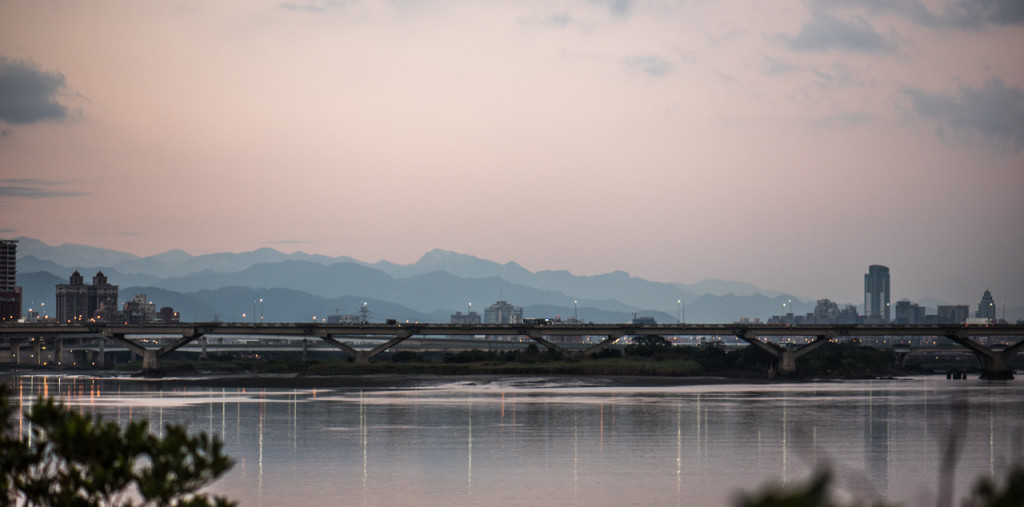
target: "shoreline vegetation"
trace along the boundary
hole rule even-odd
[[[503,377],[541,376],[555,378],[570,378],[596,385],[649,386],[789,382],[892,378],[950,371],[971,371],[971,364],[913,364],[902,367],[891,353],[849,344],[828,344],[797,360],[797,375],[775,376],[772,358],[754,347],[728,350],[717,346],[673,346],[658,337],[644,337],[622,349],[608,349],[588,358],[566,356],[532,346],[526,350],[501,352],[474,350],[451,353],[422,354],[406,351],[383,354],[368,363],[358,363],[343,355],[315,355],[305,361],[294,355],[257,355],[238,357],[213,355],[208,359],[167,358],[159,370],[141,373],[141,361],[130,361],[119,364],[114,370],[98,370],[89,368],[0,366],[0,374],[23,374],[37,372],[91,373],[102,375],[131,375],[136,377],[228,387],[323,387],[390,388]]]

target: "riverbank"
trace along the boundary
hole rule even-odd
[[[465,385],[513,385],[520,387],[665,387],[674,386],[737,384],[762,384],[774,382],[766,379],[747,379],[707,376],[674,377],[621,375],[600,376],[544,375],[442,375],[423,374],[407,375],[385,374],[364,375],[316,376],[265,375],[229,376],[212,376],[192,378],[182,377],[162,380],[170,382],[201,386],[218,387],[291,388],[407,389],[459,383]]]
[[[575,388],[638,387],[670,387],[679,386],[785,384],[815,382],[828,382],[861,379],[811,378],[769,379],[762,376],[752,376],[742,372],[724,372],[720,375],[713,374],[682,376],[642,375],[581,375],[534,373],[508,374],[460,374],[456,375],[425,373],[383,373],[316,375],[289,373],[265,373],[201,371],[144,375],[134,372],[107,370],[79,370],[39,368],[35,369],[0,370],[0,384],[18,376],[67,376],[103,379],[120,379],[144,382],[161,388],[179,386],[187,387],[277,389],[366,389],[373,390],[429,388],[444,385],[512,386],[523,388],[571,387]]]

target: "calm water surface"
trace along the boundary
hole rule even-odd
[[[15,404],[29,405],[37,395],[57,396],[75,409],[124,422],[144,418],[156,425],[176,423],[221,436],[237,465],[210,489],[251,505],[730,505],[738,492],[754,490],[765,484],[793,485],[805,481],[816,468],[829,466],[837,476],[841,492],[866,501],[885,500],[911,505],[934,505],[940,477],[940,458],[952,439],[959,450],[953,484],[959,498],[979,476],[1002,476],[1012,462],[1021,461],[1024,420],[1024,382],[949,381],[944,378],[792,384],[643,387],[591,386],[565,379],[511,378],[438,384],[414,389],[255,389],[187,387],[171,382],[65,376],[22,376],[5,379],[13,388]]]

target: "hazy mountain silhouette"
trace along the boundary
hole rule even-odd
[[[384,261],[369,264],[347,257],[331,257],[298,253],[287,254],[267,247],[244,253],[222,253],[193,256],[179,249],[144,258],[115,251],[79,245],[50,246],[36,240],[19,238],[19,282],[33,298],[53,304],[55,283],[66,283],[71,272],[78,268],[87,281],[100,269],[121,289],[121,301],[129,299],[135,290],[146,294],[159,306],[172,306],[188,320],[239,318],[251,302],[263,296],[266,309],[267,294],[276,293],[275,311],[266,313],[266,319],[305,320],[337,310],[341,313],[353,314],[363,301],[373,301],[379,314],[402,320],[432,319],[446,322],[453,311],[466,311],[470,302],[478,313],[500,298],[527,309],[528,317],[569,317],[576,301],[576,312],[586,321],[628,321],[634,313],[674,323],[684,301],[687,322],[731,322],[743,317],[763,319],[782,312],[780,298],[793,300],[799,314],[801,300],[772,293],[761,295],[758,288],[750,284],[708,279],[693,285],[656,282],[634,277],[622,271],[581,277],[564,270],[532,272],[513,262],[503,264],[445,250],[432,250],[411,265],[399,265]]]
[[[425,322],[429,320],[425,314],[387,301],[349,296],[330,298],[319,297],[305,292],[284,288],[258,289],[237,286],[192,292],[184,295],[215,309],[216,314],[204,315],[200,314],[190,320],[210,321],[215,317],[224,322],[253,322],[253,310],[257,313],[256,320],[262,314],[266,322],[312,322],[314,315],[319,321],[335,313],[350,315],[356,314],[364,302],[370,311],[370,320],[380,323],[390,318],[404,321]],[[263,302],[257,303],[260,298]]]
[[[39,259],[51,261],[62,266],[111,266],[119,262],[139,258],[133,254],[95,247],[67,243],[55,246],[48,245],[38,240],[25,237],[14,238],[18,241],[17,248],[19,259],[23,256],[34,256]]]
[[[727,281],[714,278],[708,278],[693,284],[676,284],[687,290],[696,294],[708,294],[716,296],[723,296],[728,294],[732,294],[740,296],[747,296],[757,294],[770,297],[774,297],[782,294],[781,292],[773,291],[767,291],[747,282],[731,281]]]

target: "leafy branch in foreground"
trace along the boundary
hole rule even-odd
[[[132,499],[141,500],[142,505],[178,506],[227,506],[235,504],[223,497],[203,495],[200,490],[230,469],[233,463],[222,451],[223,444],[218,438],[200,434],[191,436],[180,426],[167,424],[163,438],[152,434],[146,421],[131,422],[122,428],[118,423],[76,413],[49,399],[38,399],[25,416],[31,427],[31,435],[21,435],[16,429],[6,387],[0,385],[0,473],[0,505],[74,505],[79,506],[134,505]]]
[[[738,507],[840,507],[844,505],[831,499],[832,481],[829,473],[823,472],[817,474],[806,483],[788,490],[782,490],[770,487],[754,494],[746,495],[737,502]],[[1001,485],[986,477],[979,479],[975,485],[969,497],[963,499],[961,506],[966,507],[1024,507],[1024,466],[1015,466],[1008,471],[1005,482]],[[949,505],[949,499],[939,498],[939,505]],[[875,503],[876,507],[883,507],[885,503]],[[863,504],[855,503],[849,506],[858,506]]]

